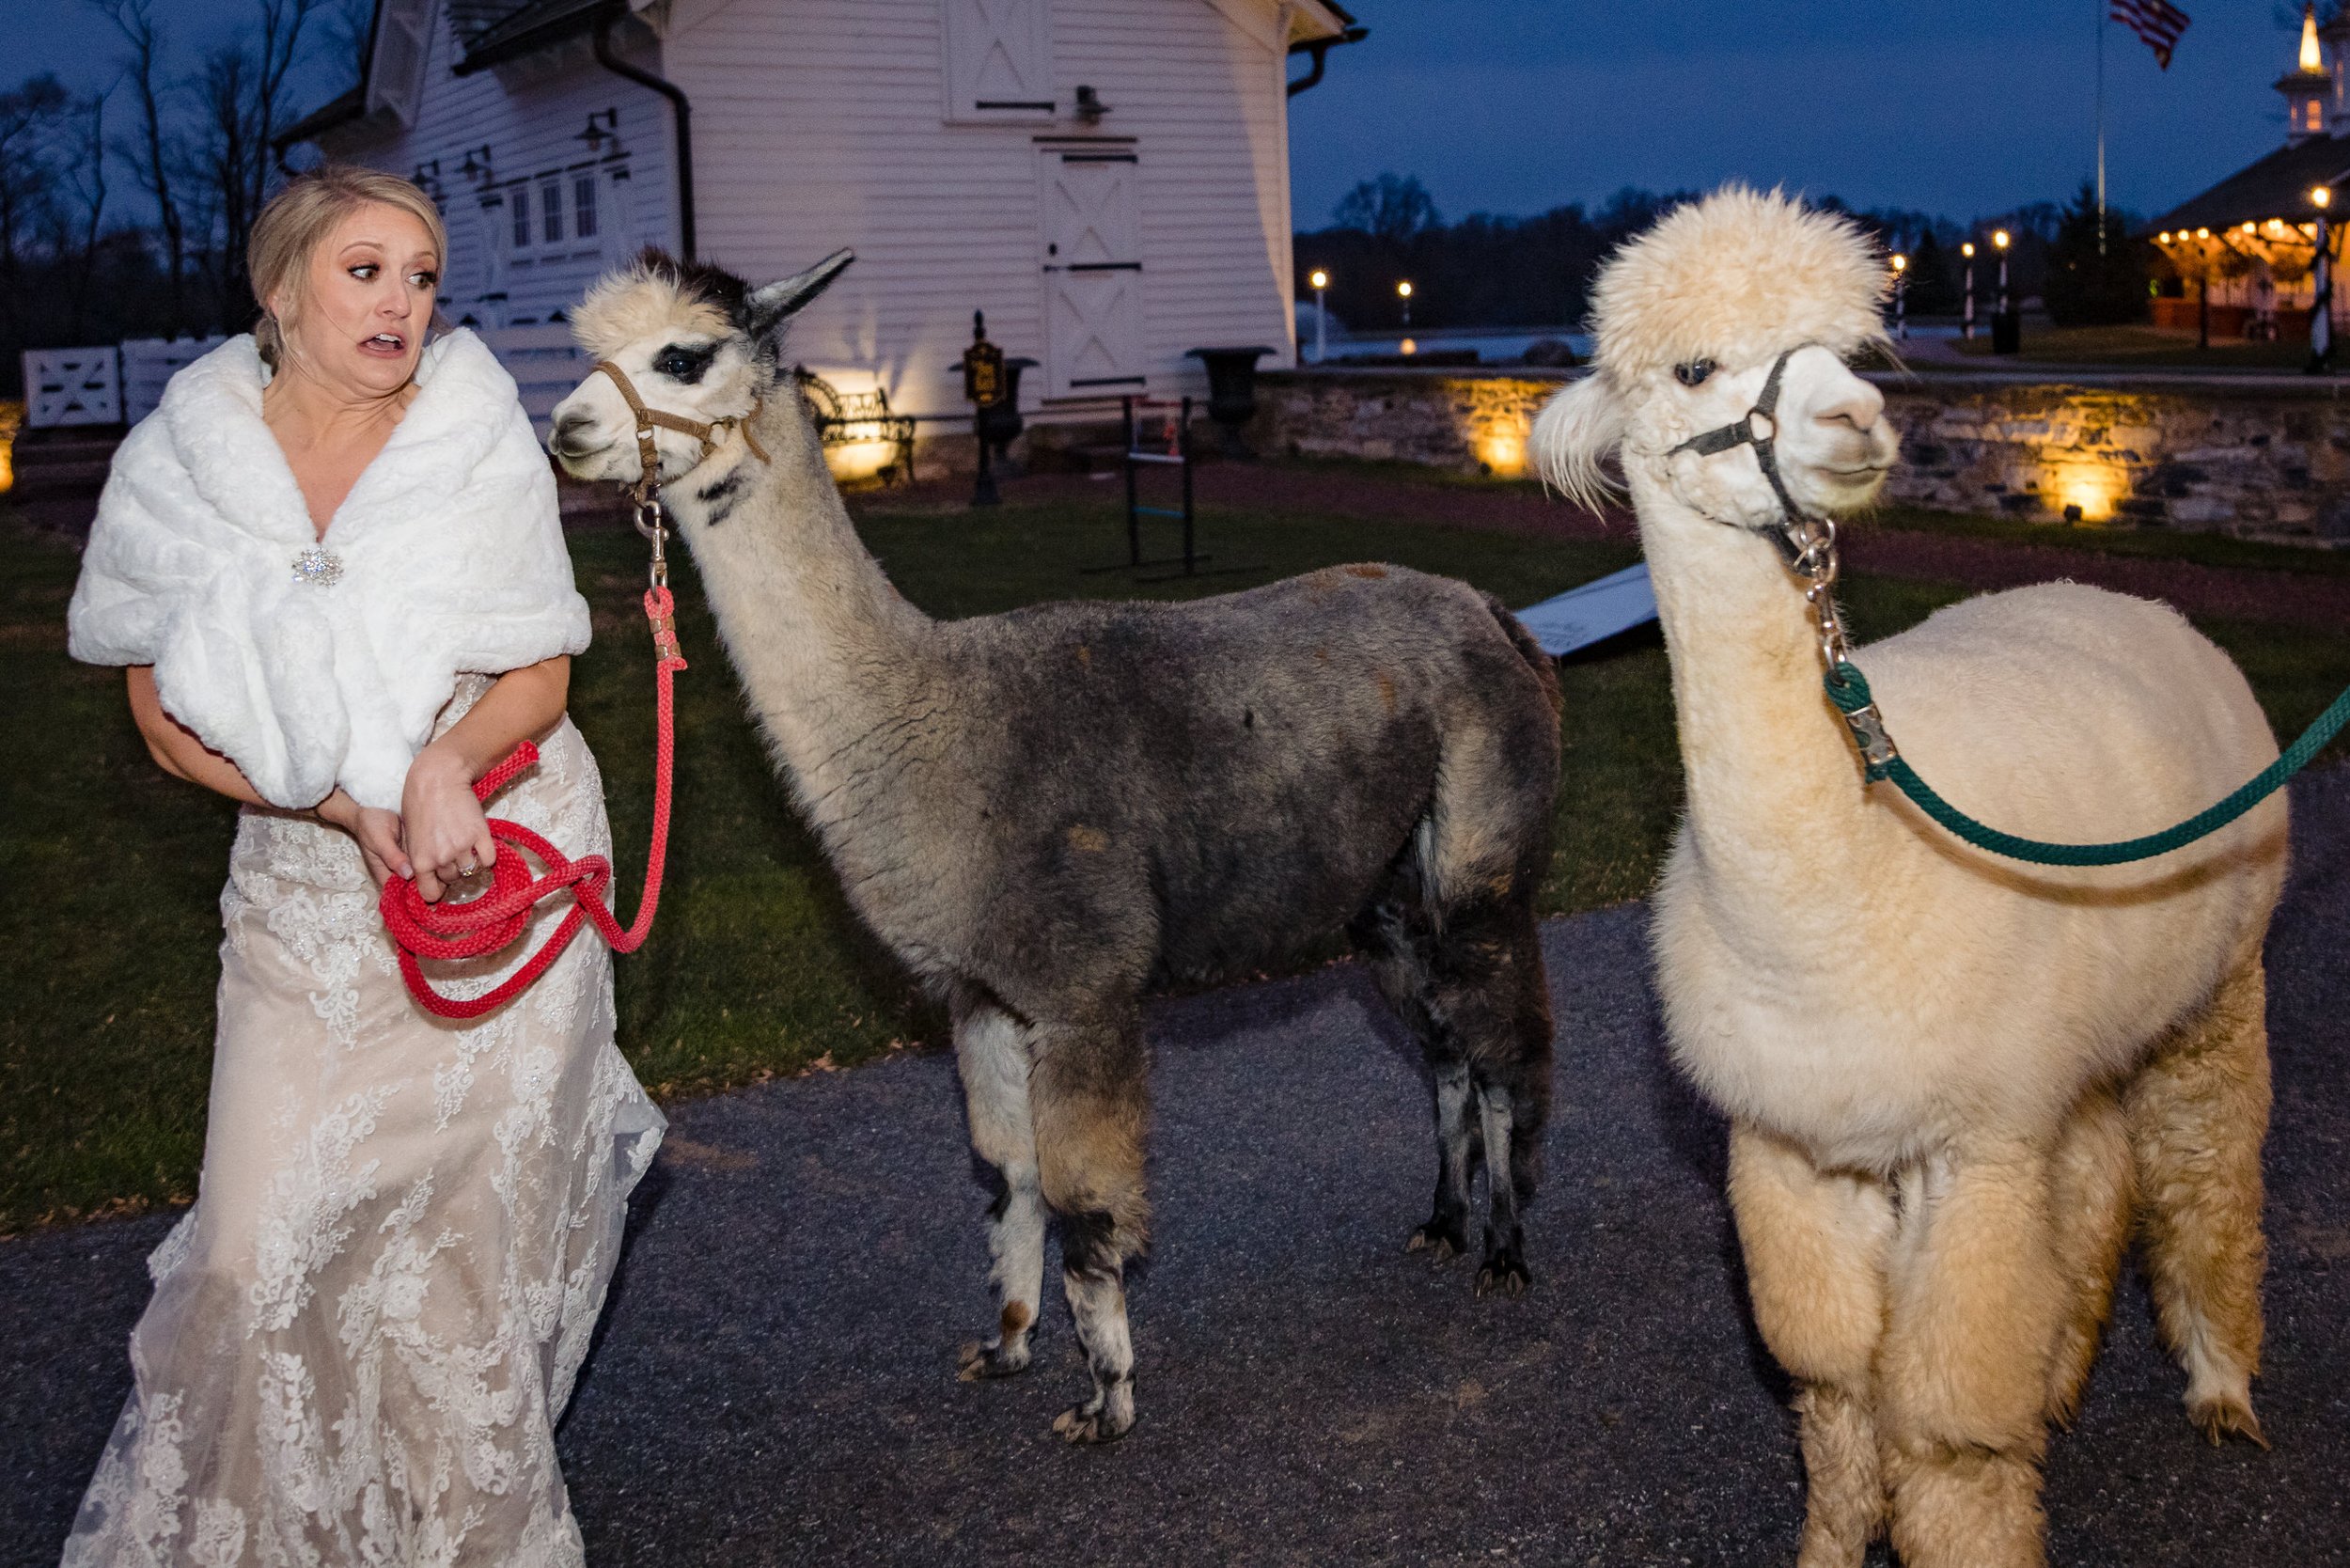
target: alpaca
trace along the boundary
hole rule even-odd
[[[2039,1472],[2047,1422],[2075,1413],[2136,1217],[2163,1333],[2187,1374],[2186,1410],[2205,1434],[2261,1440],[2248,1392],[2261,1341],[2261,1152],[2269,1101],[2261,947],[2286,863],[2282,797],[2201,843],[2132,867],[2056,871],[1991,857],[1942,832],[1888,785],[1866,786],[1842,719],[1822,694],[1822,651],[1800,585],[1776,546],[1793,504],[1823,517],[1870,502],[1897,452],[1880,395],[1843,362],[1878,338],[1884,267],[1853,226],[1779,196],[1731,186],[1667,217],[1611,259],[1594,287],[1595,374],[1560,393],[1535,423],[1544,475],[1585,504],[1599,503],[1602,456],[1619,451],[1661,610],[1687,782],[1688,810],[1655,897],[1653,934],[1664,1019],[1675,1062],[1731,1121],[1729,1191],[1761,1334],[1794,1379],[1810,1490],[1799,1562],[1853,1566],[1883,1530],[1912,1568],[2043,1561]],[[1953,803],[2014,833],[2095,842],[2163,828],[2216,800],[2278,755],[2261,711],[2233,664],[2167,606],[2061,582],[1975,597],[1855,654],[1904,755]],[[1784,501],[1755,454],[1690,438],[1747,420],[1777,366],[1782,382],[1771,421]]]
[[[593,290],[573,319],[582,344],[620,369],[649,406],[694,420],[740,419],[710,445],[662,428],[657,472],[774,755],[860,917],[948,1006],[974,1149],[1001,1183],[989,1220],[998,1332],[964,1351],[963,1376],[986,1379],[1025,1370],[1040,1309],[1046,1210],[1058,1219],[1065,1292],[1092,1378],[1092,1394],[1055,1422],[1071,1442],[1115,1440],[1134,1420],[1133,1367],[1121,1270],[1145,1240],[1146,1058],[1137,1000],[1148,985],[1244,974],[1343,928],[1370,956],[1377,986],[1418,1038],[1433,1071],[1439,1151],[1434,1211],[1410,1242],[1442,1259],[1465,1251],[1476,1163],[1490,1171],[1480,1293],[1527,1288],[1522,1216],[1537,1187],[1553,1034],[1533,902],[1546,865],[1558,772],[1559,691],[1548,661],[1499,603],[1458,582],[1382,565],[1351,565],[1190,604],[1057,604],[948,623],[932,620],[898,595],[854,532],[804,407],[777,376],[779,329],[848,263],[845,251],[800,276],[755,289],[723,272],[650,253]],[[635,480],[639,433],[613,377],[594,373],[556,410],[551,449],[576,477]]]

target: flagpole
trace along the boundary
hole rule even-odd
[[[2105,59],[2104,43],[2109,8],[2108,0],[2096,0],[2098,20],[2096,53],[2096,186],[2098,234],[2098,250],[2101,257],[2107,253],[2106,227],[2107,195],[2106,147],[2104,114],[2105,97]]]

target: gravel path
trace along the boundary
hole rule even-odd
[[[1562,1034],[1549,1183],[1531,1226],[1537,1291],[1520,1303],[1473,1299],[1465,1263],[1438,1271],[1399,1247],[1425,1202],[1430,1152],[1423,1085],[1408,1049],[1353,967],[1159,1004],[1153,1011],[1157,1248],[1134,1287],[1142,1423],[1119,1446],[1072,1451],[1046,1432],[1084,1377],[1058,1301],[1049,1299],[1037,1370],[1002,1386],[955,1382],[954,1347],[986,1323],[980,1188],[967,1164],[950,1061],[924,1056],[685,1105],[640,1200],[605,1332],[560,1438],[593,1563],[615,1565],[1088,1562],[1728,1564],[1791,1560],[1802,1494],[1782,1383],[1749,1332],[1721,1188],[1722,1131],[1665,1067],[1652,1017],[1639,906],[1554,923],[1545,933]],[[2048,1467],[2055,1561],[2154,1568],[2350,1562],[2350,770],[2334,768],[2296,787],[2297,870],[2269,948],[2278,1105],[2269,1149],[2269,1358],[2257,1398],[2275,1451],[2201,1447],[2179,1411],[2180,1378],[2154,1346],[2142,1288],[2129,1287],[2077,1431],[2056,1441]],[[120,1345],[145,1297],[142,1259],[168,1221],[160,1217],[53,1232],[0,1247],[0,1564],[49,1564],[128,1382]]]

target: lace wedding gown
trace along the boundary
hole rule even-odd
[[[216,1052],[199,1200],[149,1259],[156,1293],[131,1338],[135,1384],[63,1551],[65,1568],[166,1564],[209,1568],[552,1568],[584,1561],[552,1436],[597,1320],[620,1242],[626,1198],[656,1151],[664,1124],[615,1046],[610,952],[586,932],[522,998],[470,1025],[434,1021],[407,997],[355,842],[343,833],[283,813],[250,808],[242,816],[222,902],[225,929]],[[593,756],[568,719],[542,747],[542,761],[494,804],[572,854],[609,852],[609,835]],[[542,903],[526,945],[472,963],[427,965],[445,992],[478,996],[532,951],[568,903]],[[443,729],[488,689],[488,677],[462,676]]]

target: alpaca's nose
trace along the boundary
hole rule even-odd
[[[1848,375],[1846,385],[1814,413],[1814,417],[1822,424],[1845,427],[1857,433],[1866,434],[1872,431],[1883,415],[1885,399],[1874,385]]]
[[[594,423],[593,415],[581,411],[558,414],[550,443],[550,447],[561,456],[582,456],[588,448],[585,438],[588,428]]]

